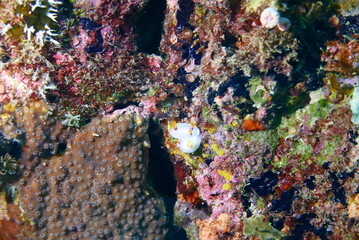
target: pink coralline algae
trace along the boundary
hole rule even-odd
[[[228,213],[234,223],[234,224],[238,224],[242,216],[243,212],[243,208],[240,200],[236,194],[231,188],[235,188],[236,181],[231,179],[227,183],[225,178],[226,177],[221,176],[217,169],[211,171],[210,168],[206,168],[200,173],[196,173],[199,175],[196,179],[198,183],[200,191],[200,195],[203,200],[212,207],[212,213],[211,218],[216,219],[221,213]],[[228,186],[226,188],[226,183]]]

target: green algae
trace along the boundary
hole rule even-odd
[[[256,214],[244,220],[244,228],[243,233],[247,236],[254,236],[260,239],[261,240],[277,240],[284,239],[284,235],[278,230],[273,227],[269,222],[265,220],[265,216],[261,214]]]
[[[289,153],[289,155],[299,157],[301,163],[305,163],[305,161],[309,159],[312,155],[312,150],[313,150],[312,146],[308,144],[303,141],[299,140],[297,140],[293,145],[293,147]]]
[[[256,144],[261,145],[265,144],[268,145],[271,151],[274,151],[277,146],[278,146],[279,142],[278,134],[276,130],[274,129],[270,129],[272,130],[262,131],[254,131],[246,133],[247,134],[243,137],[246,139]]]
[[[335,156],[336,149],[341,145],[343,141],[341,137],[339,136],[335,136],[331,138],[330,141],[325,141],[324,143],[324,147],[321,151],[320,155],[315,158],[316,162],[321,165],[327,161],[332,157]],[[336,161],[339,161],[339,159],[337,159],[337,157],[344,157],[342,156],[338,156],[336,157]]]
[[[262,80],[261,80],[260,76],[256,76],[252,78],[251,78],[249,82],[249,89],[251,93],[250,96],[251,100],[253,101],[255,106],[258,108],[262,106],[267,102],[268,102],[268,99],[265,98],[265,94],[268,93],[268,92],[262,84]]]
[[[312,127],[318,119],[323,119],[327,117],[334,106],[331,102],[323,98],[321,91],[321,88],[314,93],[310,94],[311,98],[311,102],[305,107],[296,111],[296,112],[288,117],[283,117],[280,125],[278,128],[278,136],[285,138],[289,136],[288,131],[291,128],[296,128],[299,122],[303,121],[305,119],[305,123]]]

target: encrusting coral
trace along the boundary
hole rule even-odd
[[[166,232],[166,221],[161,201],[154,198],[146,188],[145,183],[147,167],[147,159],[146,150],[149,146],[148,138],[146,133],[148,124],[146,118],[140,115],[137,108],[130,108],[107,115],[101,118],[95,118],[89,124],[75,132],[64,128],[59,121],[54,121],[49,115],[48,108],[41,102],[33,102],[19,108],[13,113],[13,117],[8,123],[1,126],[1,130],[9,136],[23,137],[23,152],[19,164],[20,179],[13,183],[18,192],[17,202],[20,208],[24,210],[23,218],[32,223],[34,228],[24,228],[20,235],[26,237],[32,237],[38,239],[88,239],[92,238],[101,239],[162,239]]]

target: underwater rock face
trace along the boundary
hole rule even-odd
[[[28,239],[178,239],[172,224],[167,236],[167,224],[162,202],[145,187],[151,180],[147,175],[147,155],[147,118],[162,127],[161,138],[155,141],[157,151],[168,151],[178,189],[165,197],[178,195],[166,202],[168,220],[185,230],[189,239],[336,239],[358,239],[359,147],[358,108],[359,70],[358,5],[356,0],[288,0],[284,1],[244,0],[130,0],[126,1],[100,0],[57,1],[53,0],[3,0],[0,6],[0,33],[0,239],[13,233]],[[174,135],[177,123],[186,123],[181,130]],[[168,181],[159,173],[157,179]]]
[[[22,158],[18,161],[21,178],[12,185],[18,190],[18,204],[24,212],[23,218],[35,225],[31,228],[24,228],[20,235],[37,239],[162,239],[166,233],[166,222],[161,201],[155,199],[146,189],[144,184],[147,168],[146,150],[149,146],[147,131],[148,121],[133,110],[118,111],[100,118],[96,118],[84,127],[75,132],[67,131],[46,116],[47,112],[46,106],[39,101],[17,109],[11,122],[17,127],[16,132],[24,136],[24,140]],[[51,142],[60,142],[65,146],[61,151]],[[4,125],[1,129],[8,128],[7,134],[11,135],[8,126]]]

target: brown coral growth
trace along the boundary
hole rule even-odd
[[[59,122],[50,122],[51,118],[44,119],[45,106],[40,103],[34,103],[18,111],[13,121],[19,125],[26,136],[22,154],[20,171],[22,176],[15,184],[19,192],[19,205],[25,212],[24,217],[34,223],[36,229],[34,233],[24,231],[21,235],[26,236],[34,235],[36,239],[163,239],[166,232],[165,222],[161,202],[150,195],[144,184],[147,166],[146,147],[148,147],[147,126],[147,121],[138,114],[131,111],[119,111],[101,118],[94,119],[86,126],[75,132],[63,129]],[[52,142],[64,142],[68,139],[66,150],[61,154]],[[32,113],[33,118],[29,117],[26,112]],[[52,148],[50,152],[45,151]]]

